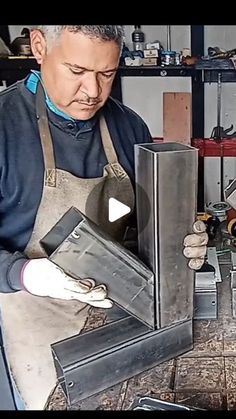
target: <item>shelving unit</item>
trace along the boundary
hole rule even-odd
[[[134,76],[147,77],[197,77],[198,73],[193,66],[129,66],[131,67],[125,66],[120,66],[119,73],[121,77],[136,77]]]
[[[204,83],[216,83],[218,78],[218,73],[221,72],[222,76],[221,80],[223,83],[228,82],[236,82],[236,70],[223,68],[212,68],[206,67],[202,69],[192,65],[190,66],[146,66],[134,67],[120,66],[116,75],[113,86],[112,95],[122,102],[122,85],[121,81],[122,77],[191,77],[192,105],[192,135],[193,139],[204,138]],[[31,69],[40,69],[34,57],[8,57],[6,58],[0,58],[0,81],[5,79],[8,86],[17,81],[26,77]],[[204,56],[204,25],[191,25],[191,50],[193,56]],[[200,211],[203,204],[203,159],[199,158],[199,197],[198,202]]]

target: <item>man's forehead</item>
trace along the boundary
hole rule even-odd
[[[80,70],[89,71],[94,71],[94,69],[90,67],[85,67],[81,65],[76,63],[72,63],[64,62],[63,64],[68,67],[69,67]],[[112,66],[108,64],[107,65],[105,64],[103,68],[101,68],[100,72],[112,72],[117,70],[117,66]]]

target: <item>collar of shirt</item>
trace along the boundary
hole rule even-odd
[[[51,101],[48,96],[44,88],[44,90],[46,98],[46,103],[49,109],[57,115],[58,115],[67,120],[75,122],[79,129],[80,129],[85,125],[86,121],[82,121],[76,120],[66,114],[58,109]],[[40,72],[35,70],[31,70],[31,73],[26,82],[26,86],[28,90],[35,94],[37,90],[37,86],[39,81],[41,78]]]

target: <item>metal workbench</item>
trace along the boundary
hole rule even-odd
[[[236,319],[232,318],[231,300],[230,273],[231,263],[221,265],[221,270],[223,282],[218,284],[219,312],[217,320],[194,320],[194,349],[189,352],[138,375],[95,396],[90,397],[70,407],[70,410],[128,410],[136,397],[147,395],[169,401],[195,407],[212,410],[229,410],[236,409]],[[82,332],[87,331],[102,325],[107,321],[103,309],[91,309],[90,315]],[[58,387],[52,395],[47,410],[64,410],[68,409],[62,390]]]

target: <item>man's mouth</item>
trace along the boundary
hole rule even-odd
[[[98,103],[99,102],[94,103],[82,102],[77,102],[78,104],[88,107],[95,107]]]

